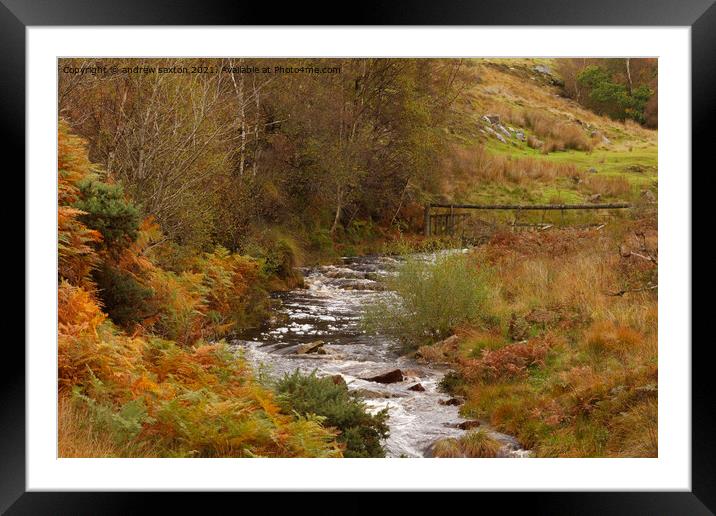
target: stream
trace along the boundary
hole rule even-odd
[[[438,389],[439,382],[449,370],[424,364],[400,355],[393,340],[384,336],[367,334],[360,327],[361,313],[368,304],[392,294],[385,289],[384,279],[395,272],[401,260],[385,256],[368,256],[344,259],[339,264],[304,268],[305,288],[275,294],[279,304],[267,327],[232,342],[256,368],[264,368],[269,376],[280,377],[297,369],[308,374],[315,370],[318,376],[341,375],[350,389],[359,391],[370,411],[374,413],[388,407],[390,434],[384,445],[387,457],[425,457],[435,441],[441,438],[462,436],[465,432],[456,426],[466,420],[460,416],[458,406],[440,404],[451,397]],[[528,455],[514,438],[486,428],[503,445],[500,455],[504,457],[522,457]],[[362,379],[383,373],[400,368],[405,378],[402,382],[383,384]],[[298,346],[319,340],[324,341],[325,354],[297,354]],[[418,382],[424,387],[424,391],[407,390]],[[415,255],[422,259],[434,259],[435,254]]]

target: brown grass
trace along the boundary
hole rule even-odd
[[[640,352],[646,343],[644,337],[637,331],[627,326],[610,321],[596,321],[585,333],[585,343],[588,350],[597,355],[612,355],[623,358]]]
[[[628,292],[620,296],[612,293],[626,287],[656,281],[656,263],[626,254],[620,248],[657,256],[656,219],[620,220],[600,230],[554,230],[542,232],[500,233],[478,251],[479,262],[491,268],[495,278],[490,306],[491,322],[484,327],[462,331],[454,366],[463,382],[453,387],[467,397],[460,412],[467,417],[486,419],[495,429],[515,436],[538,457],[652,457],[658,454],[657,366],[658,336],[658,307],[656,290]],[[513,314],[526,325],[525,342],[510,342]],[[454,453],[456,445],[465,456],[462,442],[445,444],[445,454]]]
[[[540,147],[544,153],[571,149],[585,151],[592,151],[594,143],[583,127],[575,122],[565,120],[559,116],[551,114],[547,110],[537,109],[517,109],[509,107],[497,106],[495,111],[505,123],[529,129],[532,133],[528,139],[528,145],[533,148],[539,147],[536,137],[545,140],[544,145]]]
[[[58,456],[65,458],[117,457],[123,456],[122,451],[117,447],[108,433],[99,431],[92,426],[88,410],[80,407],[65,396],[60,396],[58,406]]]
[[[460,444],[465,456],[473,458],[487,458],[496,457],[501,447],[500,443],[493,438],[483,429],[477,429],[470,432],[460,438]]]
[[[434,444],[432,452],[434,457],[439,458],[459,458],[464,456],[459,443],[457,439],[449,438],[445,439],[441,439]]]
[[[493,458],[497,456],[501,448],[501,444],[482,429],[476,429],[469,432],[462,436],[458,439],[452,438],[441,439],[433,445],[432,453],[435,458],[458,458],[462,457],[475,458]]]
[[[536,181],[544,183],[551,183],[559,177],[580,178],[585,174],[575,166],[567,163],[556,163],[546,160],[527,157],[523,158],[516,158],[509,156],[491,154],[481,144],[470,148],[454,146],[445,166],[451,173],[445,175],[448,177],[473,181],[478,180],[499,183],[523,184]]]
[[[120,445],[115,442],[110,433],[105,429],[97,427],[89,410],[79,402],[74,402],[67,394],[60,394],[58,402],[58,457],[67,458],[78,458],[155,457],[159,456],[145,445],[139,445],[135,443],[127,443]]]
[[[628,180],[623,177],[608,177],[592,175],[581,183],[587,191],[593,194],[599,194],[603,196],[614,197],[622,197],[627,196],[633,193],[634,189]]]

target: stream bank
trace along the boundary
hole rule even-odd
[[[439,391],[439,383],[449,369],[419,363],[413,359],[400,355],[395,342],[387,336],[366,334],[361,328],[360,321],[365,307],[391,294],[385,290],[384,279],[395,272],[401,259],[387,256],[366,256],[354,258],[345,258],[338,264],[303,268],[305,287],[274,294],[279,304],[267,326],[232,343],[245,352],[248,360],[257,368],[264,368],[270,376],[280,377],[297,369],[307,374],[315,370],[318,376],[341,375],[350,390],[358,391],[372,413],[387,407],[389,414],[390,435],[384,444],[387,457],[429,457],[432,444],[438,439],[462,436],[465,431],[458,426],[467,421],[459,415],[459,406],[449,403],[450,396]],[[500,455],[506,457],[521,457],[528,454],[513,437],[490,430],[490,434],[502,444]],[[380,383],[366,379],[399,369],[404,380],[391,383]],[[302,353],[308,344],[321,340],[320,353]],[[427,254],[420,258],[432,259],[435,255]],[[423,390],[410,389],[419,383]]]

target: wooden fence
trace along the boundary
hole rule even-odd
[[[626,209],[632,206],[627,203],[605,203],[583,204],[541,204],[531,205],[509,204],[456,204],[432,203],[425,206],[424,217],[425,236],[438,235],[447,235],[454,236],[458,233],[462,234],[466,223],[472,215],[459,210],[506,210],[518,212],[525,211],[551,211],[558,210],[562,212],[569,210],[601,210]],[[440,213],[432,213],[432,209],[449,209],[449,211]],[[530,225],[513,222],[512,226],[525,226]]]

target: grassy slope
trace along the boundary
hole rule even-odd
[[[599,171],[586,179],[600,184],[590,188],[583,184],[576,184],[568,177],[560,176],[550,180],[519,182],[485,181],[477,178],[452,191],[452,200],[470,202],[525,202],[529,203],[554,202],[574,203],[586,201],[589,196],[600,192],[600,185],[606,192],[602,196],[604,200],[635,200],[644,189],[656,190],[657,178],[657,132],[629,123],[625,124],[593,113],[572,100],[560,96],[558,87],[553,85],[550,78],[534,70],[535,65],[549,66],[556,79],[554,59],[482,59],[476,66],[477,84],[465,95],[464,105],[457,107],[464,115],[460,124],[450,129],[454,143],[467,150],[483,144],[491,155],[507,157],[512,160],[520,158],[543,160],[549,164],[574,166],[579,173],[587,174],[591,167]],[[526,137],[534,133],[525,125],[520,125],[509,119],[511,113],[518,115],[527,110],[536,110],[553,119],[555,123],[575,124],[576,119],[583,123],[585,134],[597,131],[600,135],[592,151],[566,150],[544,154],[513,137],[504,144],[484,130],[485,124],[481,119],[484,114],[495,113],[501,114],[506,126],[523,131]],[[628,187],[617,188],[620,192],[611,193],[610,182],[627,182]],[[602,140],[601,135],[606,136],[608,142]]]

